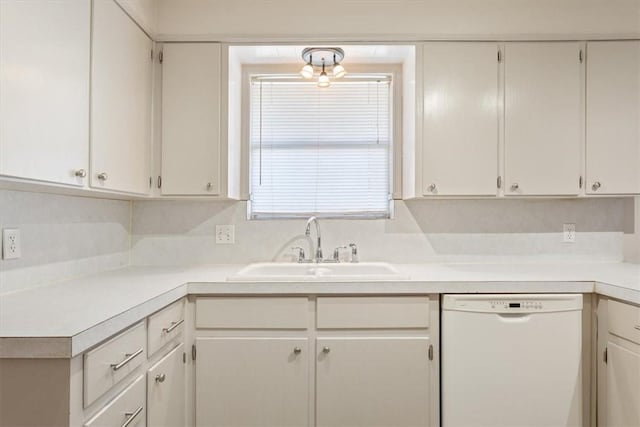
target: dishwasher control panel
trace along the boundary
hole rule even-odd
[[[447,294],[443,296],[442,307],[443,310],[495,313],[534,313],[582,310],[583,303],[581,294],[489,294],[485,295],[479,294]]]

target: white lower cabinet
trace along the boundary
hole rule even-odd
[[[136,427],[134,426],[142,427],[146,425],[145,396],[145,384],[144,377],[140,376],[127,388],[85,424],[86,427]]]
[[[606,403],[607,409],[606,426],[622,426],[629,427],[640,426],[640,354],[609,341],[607,348],[608,353],[607,368],[607,388]]]
[[[307,338],[254,337],[240,338],[196,338],[197,357],[195,374],[196,378],[196,426],[283,426],[299,427],[308,425],[309,387],[309,347]]]
[[[350,337],[348,338],[318,338],[317,344],[316,387],[316,414],[317,426],[329,427],[348,426],[365,426],[413,427],[430,425],[430,409],[429,405],[430,385],[429,337]]]
[[[185,366],[183,359],[184,345],[181,343],[172,350],[152,367],[147,371],[147,423],[149,427],[172,427],[185,425]]]
[[[196,426],[223,427],[235,426],[418,427],[439,425],[439,368],[437,355],[439,304],[437,296],[261,297],[235,297],[197,298],[195,305],[196,315],[195,402]]]

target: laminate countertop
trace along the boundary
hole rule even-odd
[[[406,279],[389,281],[341,282],[320,280],[304,282],[232,282],[227,280],[246,265],[210,265],[186,268],[130,267],[7,294],[0,295],[0,357],[35,357],[66,358],[75,357],[93,346],[169,304],[187,295],[324,295],[384,294],[485,293],[595,293],[640,305],[640,264],[616,263],[568,263],[478,264],[398,264],[394,265]]]

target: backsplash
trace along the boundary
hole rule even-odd
[[[0,190],[0,228],[20,228],[22,255],[20,259],[0,260],[0,294],[65,279],[121,267],[129,264],[129,255],[131,220],[131,202],[27,192]]]
[[[324,256],[331,256],[334,247],[352,242],[358,243],[361,260],[403,263],[436,262],[577,261],[601,262],[623,260],[623,234],[633,232],[633,222],[625,218],[634,212],[633,199],[609,198],[605,199],[489,200],[444,200],[396,202],[394,220],[321,220]],[[206,263],[240,263],[260,261],[291,259],[291,247],[298,245],[308,248],[308,241],[304,235],[305,220],[247,221],[245,202],[169,201],[134,201],[133,208],[131,260],[136,265],[192,265]],[[235,245],[215,244],[215,225],[235,224]],[[577,238],[575,243],[562,243],[562,223],[576,223]]]

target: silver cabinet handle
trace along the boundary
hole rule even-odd
[[[155,380],[157,383],[161,383],[165,381],[166,377],[166,375],[164,374],[159,374],[155,376]]]
[[[634,327],[635,329],[640,331],[640,325],[635,325]]]
[[[517,191],[519,188],[519,184],[517,183],[513,183],[511,186],[511,191]]]
[[[295,355],[296,354],[297,356],[297,354],[301,354],[302,350],[300,347],[295,347],[293,351]]]
[[[77,177],[81,178],[85,178],[87,174],[86,170],[84,169],[80,169],[76,171],[75,171],[74,175]]]
[[[97,178],[102,181],[106,181],[108,178],[108,177],[107,173],[103,172],[99,174],[98,173]]]
[[[171,322],[171,324],[169,327],[165,328],[162,329],[163,332],[168,333],[172,332],[172,331],[184,322],[184,319],[181,319],[181,320],[173,322]]]
[[[139,406],[134,412],[126,412],[125,415],[127,418],[125,422],[123,423],[121,427],[126,427],[130,425],[133,421],[143,410],[143,406]]]
[[[322,353],[328,354],[326,353],[330,353],[331,349],[329,348],[331,347],[325,346],[322,351],[324,352]]]
[[[210,182],[208,182],[206,186],[207,191],[212,191],[213,187],[213,184]]]
[[[427,190],[432,193],[436,192],[437,187],[436,184],[433,183],[428,186]]]
[[[597,181],[593,183],[592,188],[593,191],[597,191],[601,186],[601,183],[598,181]]]
[[[125,359],[122,361],[116,364],[111,364],[110,366],[114,372],[120,369],[127,364],[136,357],[141,354],[144,350],[145,349],[141,348],[140,349],[133,353],[127,354],[125,354]]]

